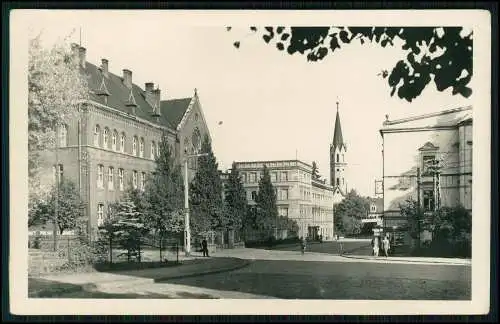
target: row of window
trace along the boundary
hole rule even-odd
[[[136,170],[132,170],[132,188],[137,189],[144,190],[146,181],[146,172],[139,172]],[[115,190],[115,168],[110,165],[107,169],[107,190]],[[104,166],[100,164],[97,167],[97,188],[104,189],[105,185],[104,176]],[[118,189],[123,192],[124,189],[124,184],[126,175],[124,168],[118,168],[117,172],[118,184]]]
[[[240,176],[243,183],[255,183],[259,181],[257,172],[250,172],[246,173],[244,172],[240,172]],[[280,176],[279,181],[284,182],[288,181],[288,172],[284,171],[279,173]],[[270,174],[272,183],[273,182],[277,182],[278,180],[278,172],[271,172]]]
[[[112,150],[118,152],[124,153],[128,153],[125,148],[127,138],[124,132],[120,134],[114,129],[112,133],[107,126],[102,133],[102,141],[101,138],[101,130],[99,125],[96,125],[94,131],[94,146]],[[130,153],[135,156],[144,157],[145,155],[145,142],[144,138],[138,138],[137,136],[133,136],[132,141],[132,150]],[[150,151],[149,158],[153,160],[155,159],[155,157],[160,155],[160,143],[156,143],[153,140],[150,145]],[[170,147],[171,151],[174,148]]]
[[[282,189],[274,188],[275,193],[277,200],[288,200],[288,189]],[[249,197],[246,198],[253,201],[255,201],[257,197],[257,191],[252,191],[249,193]]]

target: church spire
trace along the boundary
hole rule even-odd
[[[334,148],[337,147],[345,146],[343,139],[341,127],[341,125],[339,113],[339,103],[337,100],[336,104],[337,106],[337,110],[335,124],[333,140],[332,144]]]

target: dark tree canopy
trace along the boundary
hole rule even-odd
[[[226,187],[225,202],[229,210],[228,219],[228,227],[232,229],[240,229],[242,226],[242,221],[247,211],[247,204],[246,193],[243,186],[239,173],[234,162],[233,162],[231,170]]]
[[[261,28],[250,27],[251,31],[257,34],[261,34],[262,38],[266,43],[275,45],[278,50],[283,51],[291,55],[298,53],[306,56],[308,62],[317,62],[323,60],[328,54],[332,54],[346,45],[354,41],[358,41],[362,44],[369,42],[378,44],[383,47],[389,46],[395,46],[396,40],[402,40],[402,50],[406,51],[406,57],[402,57],[392,68],[391,71],[382,70],[380,76],[387,80],[392,96],[397,92],[398,97],[410,102],[421,94],[424,88],[433,81],[438,91],[443,91],[451,87],[453,95],[458,94],[468,98],[473,92],[468,86],[472,76],[472,63],[473,43],[472,32],[464,33],[462,27],[285,27],[268,27]],[[238,49],[241,45],[241,41],[236,41],[233,45]]]
[[[203,236],[213,230],[220,230],[226,228],[227,222],[225,209],[222,197],[222,182],[218,168],[218,164],[214,155],[209,137],[205,136],[201,147],[202,153],[207,153],[207,156],[202,156],[198,158],[198,168],[195,176],[190,186],[190,204],[192,211],[192,216],[191,221],[194,232]]]

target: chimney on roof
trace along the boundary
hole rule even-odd
[[[108,76],[109,66],[109,61],[107,59],[103,58],[101,60],[102,71],[104,75],[107,79]]]
[[[152,105],[154,109],[153,114],[154,118],[155,116],[158,122],[159,117],[161,117],[161,111],[160,107],[161,97],[161,90],[158,88],[157,88],[153,90],[153,96],[154,104]]]
[[[78,59],[79,57],[79,45],[76,43],[72,43],[71,46],[71,50],[73,57],[73,59]]]
[[[84,47],[80,47],[79,50],[79,62],[82,67],[85,68],[86,64],[86,49]]]
[[[154,116],[157,109],[158,102],[157,101],[156,95],[153,82],[149,82],[145,83],[145,97],[146,101],[152,108],[152,115]]]
[[[123,69],[123,82],[127,88],[131,89],[132,87],[132,71],[131,71],[127,69]]]

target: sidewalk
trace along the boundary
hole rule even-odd
[[[97,290],[97,291],[113,289],[113,287],[118,288],[151,285],[157,282],[163,282],[171,279],[202,275],[207,274],[224,272],[239,269],[248,265],[250,261],[245,259],[219,257],[221,258],[195,258],[191,260],[186,260],[184,264],[177,266],[136,270],[128,270],[120,271],[76,273],[66,274],[57,274],[41,276],[40,279],[58,282],[67,284],[80,285],[87,289]]]
[[[307,252],[303,255],[298,251],[289,251],[271,250],[248,248],[242,248],[238,249],[217,251],[216,255],[218,256],[238,258],[250,260],[283,260],[306,261],[339,262],[359,262],[386,263],[428,264],[471,265],[471,260],[465,259],[432,258],[414,257],[380,257],[351,255],[347,254],[342,255],[313,252]]]
[[[375,262],[392,262],[415,263],[438,264],[461,265],[471,265],[471,259],[449,258],[441,258],[419,257],[385,257],[381,256],[377,257],[373,256],[365,256],[344,254],[342,257],[346,258],[362,260],[369,260]]]

